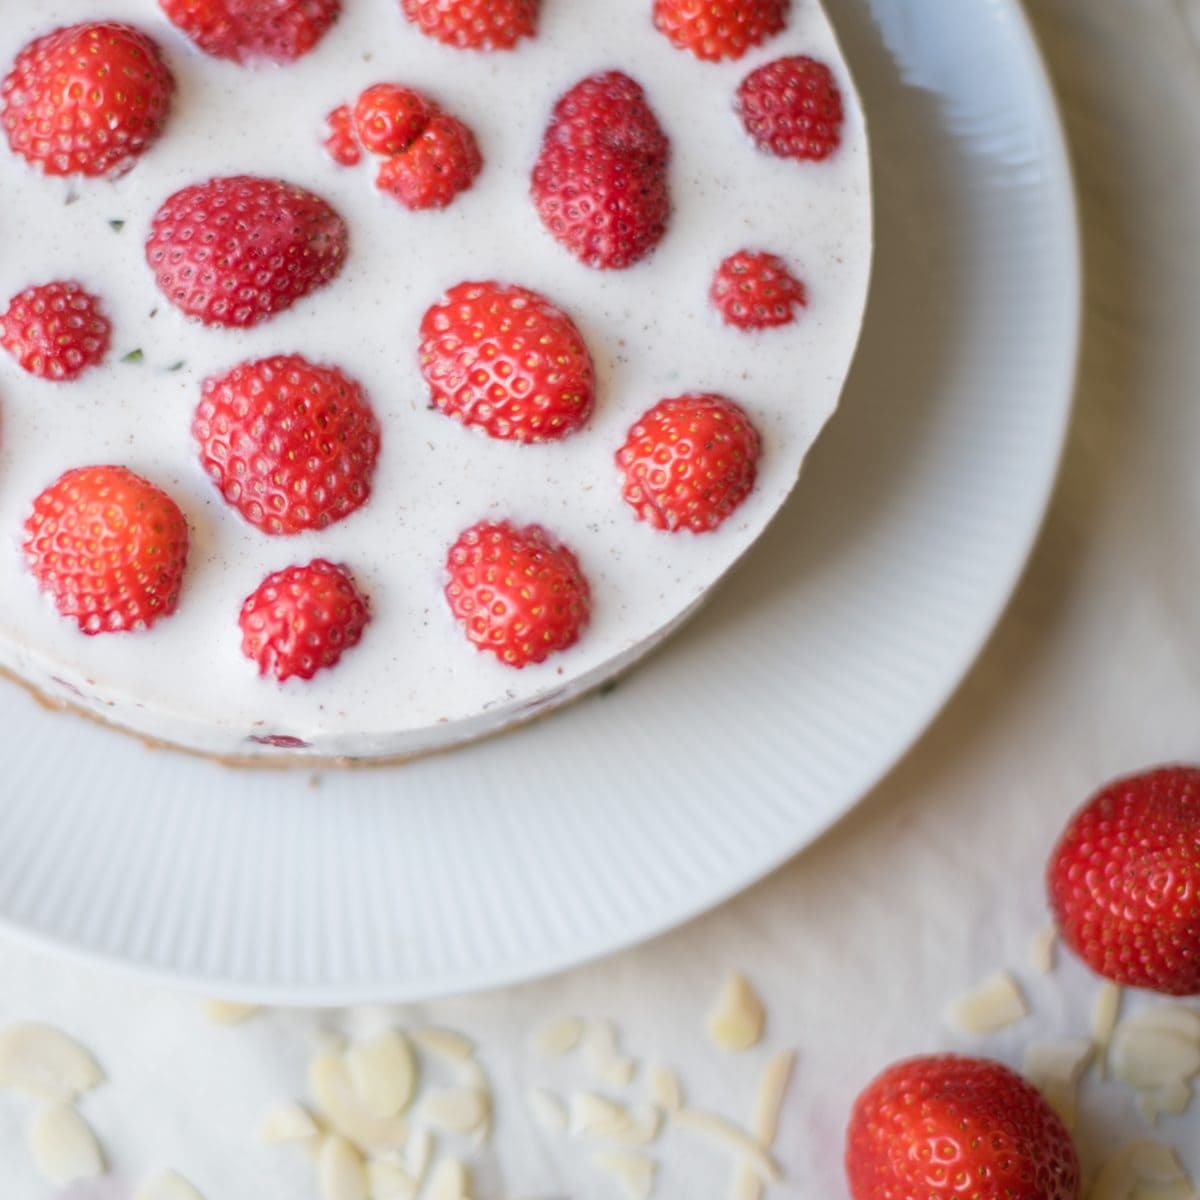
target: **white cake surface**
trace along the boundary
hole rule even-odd
[[[70,384],[35,380],[0,351],[0,665],[36,690],[138,734],[216,756],[367,758],[413,755],[488,734],[566,701],[630,664],[669,634],[749,548],[792,491],[805,455],[835,408],[861,328],[872,250],[869,148],[860,103],[833,32],[817,0],[794,0],[787,30],[733,63],[703,63],[652,29],[649,0],[544,0],[538,36],[511,52],[483,54],[440,46],[403,20],[397,0],[346,0],[343,16],[313,53],[289,66],[242,67],[201,55],[149,0],[45,0],[14,6],[0,25],[0,73],[29,39],[64,24],[101,19],[129,20],[159,41],[179,85],[165,134],[121,180],[45,179],[0,145],[0,307],[27,285],[74,278],[99,295],[115,329],[108,359]],[[202,380],[247,359],[291,351],[338,366],[364,384],[382,426],[382,448],[368,505],[327,530],[286,538],[267,536],[241,520],[202,471],[189,427]],[[283,178],[324,196],[348,222],[351,255],[334,282],[252,330],[209,329],[184,317],[159,294],[142,250],[152,214],[171,192],[212,176],[244,173]],[[433,411],[417,363],[420,317],[445,289],[465,279],[511,281],[542,292],[572,316],[590,347],[598,377],[596,413],[584,429],[560,442],[526,446],[492,440]],[[103,463],[125,464],[166,490],[184,510],[192,530],[189,563],[178,611],[147,632],[86,637],[39,592],[21,556],[22,527],[35,496],[68,468]],[[671,142],[672,217],[662,244],[633,269],[600,272],[581,265],[543,229],[529,195],[529,177],[554,100],[586,75],[617,67],[639,81]],[[453,622],[443,596],[445,551],[463,528],[483,518],[541,523],[575,550],[593,588],[593,618],[577,645],[518,671],[473,648]],[[690,391],[722,392],[746,408],[764,438],[755,491],[719,530],[700,536],[651,530],[622,500],[614,454],[634,419],[660,399]],[[475,185],[444,210],[412,214],[373,187],[375,160],[342,169],[321,148],[325,113],[381,80],[418,87],[475,129],[486,164]],[[239,606],[269,572],[320,556],[348,565],[371,600],[373,617],[359,645],[311,681],[262,679],[240,649]],[[779,160],[755,149],[732,108],[737,85],[754,67],[788,54],[809,54],[832,67],[847,110],[841,147],[824,163]],[[810,303],[791,326],[751,334],[723,325],[707,294],[720,259],[744,247],[781,254],[806,283]]]

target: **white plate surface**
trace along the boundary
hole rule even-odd
[[[216,993],[293,1004],[415,999],[533,977],[648,937],[712,906],[784,862],[853,805],[907,749],[947,699],[998,618],[1028,553],[1050,493],[1068,415],[1078,333],[1079,265],[1072,192],[1059,125],[1039,59],[1016,1],[829,0],[871,120],[877,192],[877,272],[862,346],[840,413],[813,455],[797,493],[754,552],[687,629],[615,688],[514,734],[403,767],[336,773],[241,772],[141,745],[69,715],[44,713],[17,687],[0,685],[0,728],[6,766],[0,790],[0,920],[14,933]]]

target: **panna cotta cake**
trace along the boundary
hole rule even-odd
[[[113,168],[94,175],[20,149],[28,79],[8,83],[0,172],[0,572],[0,667],[42,695],[145,737],[225,758],[366,760],[419,754],[492,733],[570,700],[636,661],[677,627],[748,550],[792,491],[805,456],[836,407],[862,324],[872,249],[869,152],[862,110],[836,39],[818,0],[770,1],[771,19],[739,56],[718,58],[687,16],[705,6],[652,0],[521,0],[518,36],[472,49],[435,24],[448,1],[341,0],[292,62],[222,56],[151,0],[46,0],[11,11],[0,29],[0,70],[9,71],[34,39],[83,22],[127,23],[153,42],[172,83],[163,111],[145,111]],[[45,316],[32,289],[58,282],[77,289],[40,294],[69,326],[70,360],[50,369],[20,341]],[[70,571],[119,572],[127,552],[150,591],[114,607]],[[272,261],[229,263],[262,245],[263,228],[293,239]],[[288,406],[298,393],[319,397],[298,423]],[[91,545],[99,519],[116,525],[115,541]],[[384,83],[379,106],[364,117],[357,101]],[[789,126],[780,102],[816,115]],[[817,74],[778,79],[781,60]]]

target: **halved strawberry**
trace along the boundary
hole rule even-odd
[[[69,470],[37,497],[25,525],[23,548],[27,565],[42,591],[50,595],[61,615],[74,619],[85,635],[146,629],[176,610],[188,554],[188,525],[179,508],[164,491],[122,466],[94,466]]]
[[[111,341],[111,324],[103,312],[98,298],[73,281],[57,281],[27,288],[12,299],[7,310],[0,317],[0,342],[26,371],[41,378],[56,381],[69,381],[103,360]]]
[[[790,0],[654,0],[654,20],[656,27],[678,47],[689,51],[702,60],[739,59],[750,49],[782,31],[786,24]]]
[[[341,10],[341,0],[159,0],[160,7],[171,21],[207,54],[240,63],[257,59],[291,62],[312,50],[336,20]]]
[[[748,133],[760,148],[776,156],[801,160],[824,160],[839,147],[844,116],[841,93],[829,67],[824,63],[805,56],[792,56],[773,61],[752,72],[741,84],[737,93],[736,106]]]
[[[595,384],[590,353],[573,321],[546,298],[523,287],[490,281],[459,283],[425,314],[421,326],[420,367],[437,408],[465,424],[478,427],[494,438],[528,443],[560,439],[584,425],[593,409]]]
[[[399,84],[381,83],[367,88],[359,96],[353,107],[353,120],[358,139],[364,148],[373,153],[383,155],[399,154],[408,148],[426,128],[438,109],[432,101],[416,90]]]
[[[540,0],[402,0],[403,14],[424,33],[443,43],[461,48],[485,50],[510,49],[523,37],[534,37],[536,30]]]
[[[418,137],[402,152],[384,159],[379,168],[376,186],[411,210],[437,209],[446,207],[463,191],[470,188],[482,168],[483,162],[473,133],[465,123],[450,114],[439,112],[430,119]]]
[[[348,250],[348,231],[341,217],[322,198],[284,181],[247,176],[217,178],[185,188],[169,197],[154,215],[145,255],[165,296],[185,313],[209,325],[248,327],[266,320],[333,279],[341,269]]]
[[[11,149],[48,175],[118,176],[129,169],[163,132],[176,84],[154,40],[134,26],[112,21],[98,21],[63,27],[32,41],[22,49],[0,87],[3,124]]]
[[[795,318],[795,308],[804,306],[807,301],[805,285],[792,274],[787,264],[777,256],[766,252],[742,250],[728,257],[720,265],[712,282],[710,296],[726,323],[742,329],[753,330],[790,324]]]

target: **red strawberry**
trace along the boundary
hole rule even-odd
[[[760,148],[781,157],[803,160],[823,160],[840,146],[843,112],[841,93],[828,66],[803,55],[778,59],[755,70],[743,82],[737,91],[737,109],[750,136]]]
[[[140,30],[122,23],[105,21],[66,26],[36,39],[22,49],[0,87],[3,123],[11,149],[49,175],[117,176],[130,168],[161,134],[169,112],[175,84],[155,42]]]
[[[257,58],[289,63],[312,50],[340,15],[341,0],[159,0],[160,6],[170,20],[206,54],[240,63]]]
[[[68,471],[39,495],[25,524],[24,550],[26,561],[41,590],[51,596],[60,614],[74,619],[87,635],[146,629],[176,609],[187,558],[189,528],[179,508],[163,491],[122,466],[92,466]]]
[[[249,327],[269,318],[334,278],[342,267],[348,248],[348,231],[342,219],[323,199],[287,182],[247,176],[214,179],[184,188],[167,199],[154,215],[145,255],[164,294],[184,312],[208,325]]]
[[[539,0],[402,0],[403,14],[424,33],[444,43],[462,48],[486,50],[510,49],[523,37],[534,37],[537,25]]]
[[[857,1200],[1077,1200],[1080,1190],[1078,1158],[1070,1136],[1059,1117],[1033,1086],[999,1062],[950,1055],[915,1058],[892,1065],[870,1084],[856,1100],[847,1128],[845,1162],[851,1197]]]
[[[728,257],[722,262],[713,280],[710,295],[726,323],[742,329],[759,329],[789,324],[794,320],[794,307],[806,305],[806,291],[803,283],[794,277],[783,259],[768,253],[743,250]]]
[[[1065,941],[1094,971],[1119,983],[1175,995],[1200,994],[1200,767],[1165,767],[1115,781],[1094,795],[1070,820],[1051,857],[1047,873],[1050,902]]]
[[[744,411],[735,403],[719,395],[694,393],[660,401],[634,424],[615,458],[624,475],[623,497],[641,519],[658,529],[674,532],[686,528],[697,534],[716,529],[752,491],[760,450],[760,436]]]
[[[531,663],[541,663],[553,652],[566,649],[577,641],[590,616],[590,589],[574,554],[537,524],[519,528],[507,522],[481,522],[464,531],[449,551],[446,566],[449,579],[444,591],[454,616],[475,648],[490,651],[502,662],[519,669]]]
[[[560,439],[583,426],[594,406],[594,371],[589,351],[572,319],[541,295],[519,286],[489,282],[457,284],[425,314],[421,326],[420,364],[435,406],[464,424],[479,427],[494,438],[528,443]]]
[[[532,195],[542,220],[553,236],[588,266],[622,269],[640,260],[656,246],[664,234],[670,210],[667,176],[669,143],[637,82],[616,71],[592,76],[573,87],[556,104],[532,178]]]
[[[437,113],[404,152],[385,159],[380,166],[376,186],[412,210],[443,208],[450,204],[460,192],[470,187],[482,168],[482,159],[473,133],[465,123],[449,114]]]
[[[110,345],[111,324],[102,312],[99,299],[74,282],[55,282],[27,288],[12,299],[6,312],[0,315],[0,342],[27,372],[44,379],[59,381],[73,380],[86,369],[102,361]]]
[[[403,152],[425,129],[437,110],[435,105],[416,90],[396,84],[380,83],[364,90],[354,105],[353,116],[355,129],[361,145],[374,154],[393,155]]]
[[[678,47],[690,51],[701,60],[739,59],[750,48],[781,32],[786,25],[789,0],[655,0],[654,17],[655,26]]]
[[[358,643],[370,618],[368,602],[345,567],[318,558],[303,566],[295,565],[269,575],[245,601],[239,617],[243,653],[258,665],[260,675],[271,674],[281,682],[295,676],[308,680],[319,670],[336,665],[344,652]]]
[[[331,157],[339,164],[345,166],[355,166],[361,161],[362,151],[356,136],[352,110],[349,105],[341,105],[328,114],[326,121],[329,131],[323,143]]]
[[[296,354],[243,363],[219,378],[206,379],[191,429],[200,447],[201,464],[227,500],[245,519],[268,534],[283,535],[324,528],[352,513],[368,499],[380,442],[379,426],[361,386],[335,368],[314,365]]]

